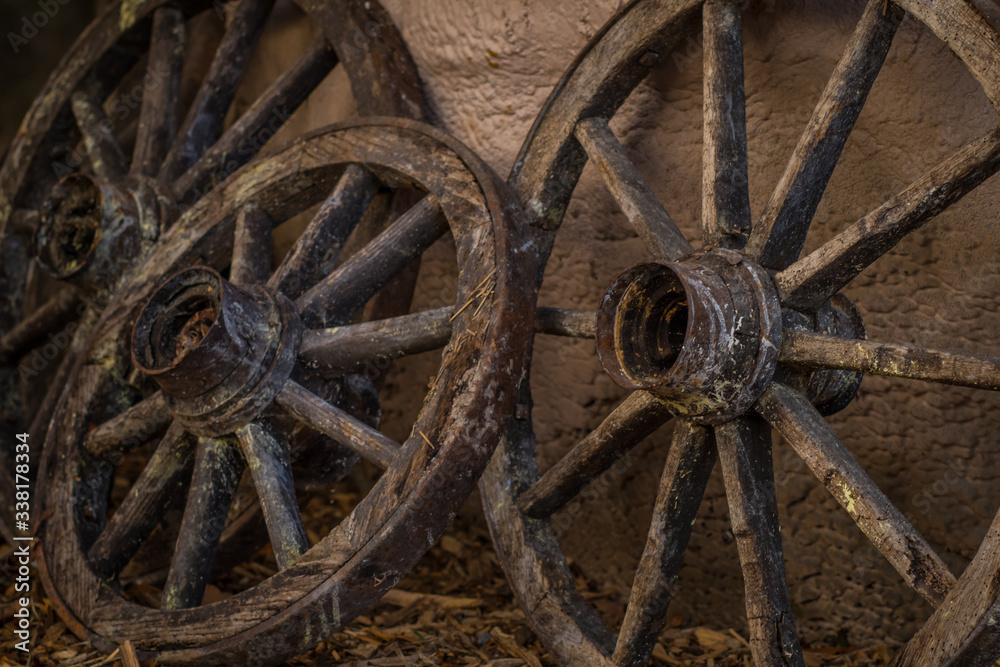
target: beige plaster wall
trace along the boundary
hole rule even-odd
[[[459,136],[505,176],[535,115],[566,66],[621,3],[607,0],[561,3],[539,0],[386,0],[421,72],[432,121]],[[987,392],[867,377],[856,402],[830,420],[848,448],[954,568],[961,572],[981,540],[1000,498],[1000,398]],[[807,245],[813,249],[996,122],[983,93],[950,50],[909,17],[903,24],[820,209]],[[996,299],[1000,289],[999,182],[995,179],[909,239],[872,267],[846,291],[863,313],[871,339],[994,354],[1000,322]],[[865,537],[779,438],[774,454],[789,581],[796,617],[807,641],[822,640],[845,628],[852,643],[905,639],[930,610],[869,547]],[[861,3],[853,2],[769,2],[748,11],[744,27],[752,208],[761,211],[860,13]],[[700,213],[702,62],[697,40],[671,55],[629,100],[612,125],[657,194],[690,238],[694,240]],[[648,525],[656,484],[669,441],[668,427],[634,450],[626,469],[575,517],[564,514],[564,546],[593,589],[614,591],[600,603],[601,610],[619,618]],[[580,183],[548,267],[540,304],[592,309],[616,274],[645,257],[641,246],[590,167]],[[624,394],[601,371],[591,343],[538,339],[533,379],[541,465],[546,468],[607,414]],[[720,476],[716,469],[696,527],[672,611],[679,623],[744,628],[741,578]],[[403,388],[434,371],[433,357],[401,363],[390,380],[404,406],[385,413],[389,432],[404,437],[422,395]],[[454,286],[446,242],[441,242],[423,267],[418,306],[447,304]],[[350,115],[351,104],[335,74],[322,100],[303,109],[288,133]],[[262,60],[276,65],[292,57],[279,41],[304,30],[293,20],[265,39]]]

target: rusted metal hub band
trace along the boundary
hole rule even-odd
[[[84,174],[72,174],[59,181],[51,190],[41,208],[40,222],[35,234],[35,255],[42,268],[58,279],[67,280],[87,289],[100,290],[113,287],[145,246],[157,239],[161,228],[177,215],[177,208],[170,193],[159,183],[149,178],[131,176],[115,184],[95,180]]]
[[[632,389],[645,389],[662,398],[674,412],[708,424],[728,421],[749,409],[773,378],[780,342],[782,321],[777,292],[765,270],[733,250],[714,249],[692,254],[683,261],[665,264],[641,264],[623,273],[606,292],[597,316],[597,348],[603,367],[619,385]]]
[[[260,287],[242,289],[225,280],[214,269],[194,266],[167,279],[150,299],[139,315],[132,336],[133,363],[157,382],[168,397],[168,404],[175,417],[197,435],[215,436],[230,432],[260,415],[284,386],[294,366],[295,354],[301,335],[301,324],[293,304],[285,297]]]

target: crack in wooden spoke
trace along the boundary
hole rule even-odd
[[[283,260],[268,282],[269,287],[282,293],[290,299],[296,299],[333,270],[344,244],[361,219],[378,189],[378,181],[371,173],[357,165],[349,165],[328,198],[322,204],[304,231]]]
[[[682,420],[676,425],[670,450],[660,482],[646,545],[634,579],[630,598],[613,657],[614,664],[624,667],[644,667],[648,665],[656,642],[663,628],[675,581],[681,566],[693,525],[709,478],[718,456],[710,429]]]
[[[928,620],[890,662],[890,667],[923,667],[927,665],[943,665],[947,667],[991,667],[1000,656],[1000,633],[996,620],[1000,615],[1000,589],[993,585],[984,585],[984,582],[996,582],[1000,577],[1000,514],[997,514],[977,553],[954,587]]]
[[[87,154],[97,177],[105,181],[115,181],[125,176],[128,172],[127,161],[113,133],[113,125],[105,113],[102,102],[82,91],[77,91],[71,98],[72,111],[79,129],[82,135]]]
[[[321,36],[315,40],[290,68],[283,72],[225,132],[203,156],[180,177],[174,185],[179,201],[186,204],[195,201],[204,193],[252,158],[261,149],[263,131],[268,130],[271,135],[277,132],[337,64],[337,55],[326,38]]]
[[[900,574],[906,582],[933,606],[938,607],[955,582],[955,578],[944,563],[922,536],[884,494],[842,444],[817,410],[800,391],[776,382],[765,391],[758,403],[758,411],[788,442],[830,492],[847,511],[871,542]]]
[[[657,258],[675,260],[691,252],[692,247],[648,186],[603,118],[586,118],[576,125],[575,136],[600,171],[611,193],[649,251]]]
[[[257,421],[240,428],[236,434],[241,446],[258,494],[278,566],[282,570],[292,565],[307,551],[309,546],[299,510],[291,470],[291,464],[287,444],[274,427],[264,421]]]
[[[219,138],[227,112],[248,65],[258,37],[273,4],[273,0],[241,0],[216,51],[207,73],[159,171],[159,180],[172,183],[204,154],[207,149]]]
[[[198,443],[194,469],[176,547],[164,587],[161,608],[165,610],[187,609],[200,604],[210,575],[221,535],[224,529],[228,511],[245,465],[240,455],[237,443],[228,438],[201,438]]]
[[[636,391],[629,395],[601,424],[578,443],[517,500],[520,511],[533,518],[540,519],[549,517],[574,497],[593,479],[611,467],[618,459],[665,423],[672,415],[663,402],[648,392]]]
[[[327,436],[342,445],[351,449],[373,463],[384,469],[390,466],[393,459],[400,449],[400,445],[380,432],[355,418],[346,412],[332,405],[295,382],[290,380],[274,400],[277,404],[294,417],[314,430]]]
[[[748,254],[767,268],[783,269],[796,260],[802,249],[810,224],[851,131],[865,103],[868,94],[882,66],[904,12],[898,5],[880,0],[869,0],[863,15],[829,81],[800,140],[776,188],[752,231],[747,247]]]
[[[304,332],[298,353],[299,359],[309,368],[319,370],[326,374],[337,374],[357,372],[366,366],[376,364],[380,366],[400,357],[442,348],[449,342],[452,332],[452,306],[397,317],[321,330],[311,330]]]
[[[742,34],[742,24],[739,3],[733,0],[708,0],[703,9],[704,53],[704,125],[702,222],[707,244],[739,249],[743,244],[751,226],[749,194]]]
[[[83,446],[92,455],[101,459],[114,460],[164,433],[169,426],[173,418],[167,406],[167,399],[164,393],[158,391],[134,405],[124,412],[105,422],[90,432],[84,440]]]
[[[0,338],[0,362],[11,363],[42,343],[49,342],[48,335],[62,330],[69,324],[77,320],[80,314],[79,309],[82,302],[76,289],[63,289],[53,296],[44,304],[16,325]]]
[[[800,310],[813,310],[818,307],[909,234],[921,227],[935,216],[949,207],[1000,170],[1000,128],[997,128],[968,144],[917,180],[904,190],[823,245],[776,275],[775,283],[784,304]]]
[[[161,520],[168,506],[189,480],[194,461],[196,439],[185,432],[180,422],[173,422],[122,503],[112,516],[98,539],[88,551],[88,558],[91,566],[104,577],[110,578],[119,574]]]
[[[131,174],[152,177],[156,175],[166,156],[177,128],[178,107],[185,46],[186,32],[183,13],[171,7],[159,7],[154,14],[147,70],[147,77],[156,83],[144,87],[143,96],[131,168]]]
[[[786,578],[773,473],[770,432],[767,424],[755,416],[745,416],[715,427],[715,436],[725,484],[732,525],[743,571],[751,651],[756,665],[770,667],[784,666],[805,667],[791,609]]]
[[[310,326],[336,325],[345,323],[381,288],[449,230],[449,226],[437,201],[432,197],[426,197],[391,224],[388,228],[322,280],[296,300],[304,322]]]
[[[270,274],[270,267],[273,221],[264,210],[253,204],[242,207],[236,214],[235,237],[230,272],[230,281],[238,286],[248,286],[266,283]]]
[[[574,338],[595,339],[596,335],[596,311],[581,311],[557,308],[540,307],[536,309],[535,332],[541,334],[562,336]]]
[[[877,375],[914,379],[952,385],[1000,391],[1000,358],[986,357],[905,345],[841,338],[792,330],[784,332],[779,361],[808,368],[845,370]]]

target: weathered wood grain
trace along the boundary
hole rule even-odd
[[[881,68],[904,12],[897,4],[883,0],[869,0],[861,19],[831,77],[797,146],[778,184],[755,225],[747,245],[747,252],[767,268],[783,269],[796,260],[802,249],[810,224],[845,144]]]
[[[104,181],[115,181],[125,176],[128,171],[128,165],[121,148],[113,133],[113,125],[104,110],[102,101],[93,95],[80,91],[72,95],[72,110],[85,143],[87,153],[95,174]]]
[[[181,424],[174,422],[168,430],[120,506],[109,520],[104,530],[89,550],[87,556],[92,567],[104,577],[110,578],[119,574],[161,520],[167,508],[190,480],[190,474],[194,463],[196,439],[185,432]]]
[[[296,301],[304,322],[310,326],[335,325],[344,323],[393,277],[403,270],[449,229],[439,203],[433,197],[427,197],[394,222],[381,234],[302,295]]]
[[[252,159],[271,136],[276,133],[336,65],[338,60],[335,52],[325,37],[318,37],[289,68],[282,73],[197,161],[173,185],[180,202],[190,204],[238,168]]]
[[[934,607],[938,607],[955,583],[955,577],[927,542],[877,486],[841,443],[824,419],[801,392],[780,383],[775,383],[765,391],[758,404],[758,411],[788,442],[854,520],[865,535],[910,586]]]
[[[48,335],[61,333],[71,322],[78,320],[82,301],[77,291],[72,288],[64,288],[48,299],[45,303],[6,332],[0,339],[0,363],[12,363],[35,347],[50,342]]]
[[[200,604],[210,575],[220,537],[225,527],[226,516],[245,464],[240,455],[238,445],[230,439],[199,438],[194,468],[178,539],[161,600],[161,609],[170,610],[190,608]]]
[[[597,314],[592,311],[579,311],[557,308],[539,307],[536,311],[535,332],[550,335],[564,336],[574,338],[592,339],[596,337],[596,326]]]
[[[183,12],[170,7],[160,7],[154,13],[147,68],[147,81],[143,85],[144,90],[130,172],[135,175],[152,177],[156,175],[166,156],[177,128],[186,31]]]
[[[739,2],[732,0],[710,0],[703,6],[704,64],[704,132],[702,194],[702,222],[706,243],[729,248],[742,248],[751,226],[749,193],[741,11]]]
[[[299,357],[308,367],[335,374],[356,372],[370,364],[374,367],[403,356],[441,348],[447,344],[452,334],[452,306],[398,317],[326,329],[311,330],[304,332],[298,353]]]
[[[611,193],[650,253],[655,257],[667,260],[675,260],[690,252],[692,247],[648,186],[609,127],[606,120],[599,118],[585,118],[576,125],[575,135],[600,171]]]
[[[358,165],[349,165],[326,200],[322,204],[305,229],[270,278],[268,286],[295,300],[333,270],[345,242],[369,205],[378,188],[378,182],[372,174]]]
[[[83,443],[83,447],[92,455],[107,460],[115,460],[122,455],[150,441],[165,432],[173,418],[167,406],[166,396],[161,392],[156,392],[127,410],[90,431]]]
[[[656,642],[664,627],[666,614],[695,520],[708,480],[718,456],[711,430],[680,420],[676,425],[670,451],[661,477],[646,544],[632,586],[632,590],[613,656],[614,663],[623,667],[647,667]]]
[[[923,667],[927,665],[942,665],[946,667],[992,667],[1000,656],[1000,591],[994,584],[1000,576],[1000,513],[994,519],[977,553],[956,584],[930,618],[891,660],[890,667]]]
[[[672,415],[662,401],[648,392],[636,391],[631,394],[606,418],[598,428],[591,432],[578,443],[517,500],[518,506],[527,516],[538,519],[549,517],[577,494],[594,478],[612,466],[618,459],[665,423]]]
[[[330,404],[293,381],[289,381],[274,401],[293,416],[311,428],[328,436],[340,444],[353,450],[366,459],[382,468],[388,468],[399,451],[400,445],[377,430],[361,422],[339,408]]]
[[[269,215],[261,208],[253,204],[243,207],[237,212],[233,253],[230,269],[230,281],[239,286],[257,285],[266,283],[270,275],[272,231],[274,224]]]
[[[779,361],[808,368],[849,370],[864,373],[921,380],[952,385],[994,390],[1000,390],[1000,359],[905,345],[846,339],[798,331],[790,330],[783,333]]]
[[[805,667],[789,599],[774,484],[769,425],[757,417],[745,416],[715,427],[715,436],[725,484],[733,532],[736,539],[744,579],[750,647],[755,663],[760,667],[794,666]]]
[[[293,564],[308,550],[309,544],[303,524],[296,497],[287,442],[272,425],[265,421],[258,420],[239,429],[236,433],[259,497],[278,567],[283,570]]]
[[[172,183],[203,155],[210,146],[219,138],[227,112],[248,65],[261,30],[273,4],[273,0],[241,0],[233,13],[206,75],[195,97],[158,173],[160,181]]]
[[[784,304],[802,310],[811,310],[818,307],[906,236],[919,228],[995,174],[1000,167],[1000,127],[968,144],[899,193],[816,250],[775,275],[775,283]]]

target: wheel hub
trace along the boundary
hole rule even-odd
[[[216,436],[231,432],[259,416],[284,386],[292,371],[301,331],[298,315],[292,303],[285,297],[261,287],[241,288],[229,282],[211,268],[194,266],[167,279],[149,300],[139,315],[132,336],[132,357],[136,366],[156,381],[167,396],[171,411],[190,431],[203,436]]]
[[[783,313],[774,283],[764,268],[735,250],[715,248],[691,254],[679,262],[639,264],[620,275],[606,292],[597,316],[597,346],[602,365],[615,382],[626,388],[648,390],[662,399],[675,413],[702,423],[722,423],[748,411],[774,378],[777,367],[783,326],[849,338],[864,338],[860,314],[848,299],[840,294],[812,317],[789,310]],[[856,394],[861,374],[827,370],[797,378],[808,390],[815,403],[831,413],[844,408]]]
[[[67,280],[96,291],[113,287],[145,246],[157,239],[161,228],[177,215],[177,209],[170,195],[154,180],[143,177],[128,177],[120,183],[110,183],[77,173],[66,177],[53,186],[41,208],[40,222],[35,235],[35,252],[37,260],[46,271],[58,279]]]

